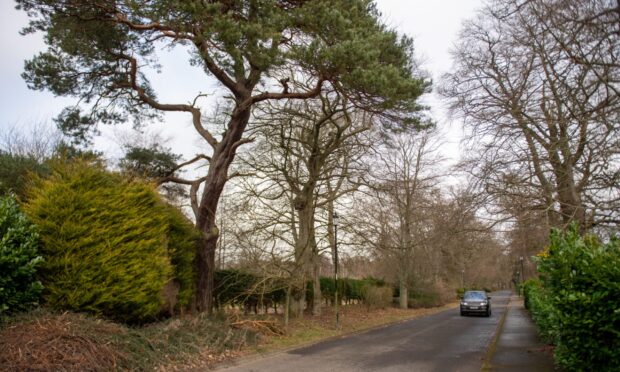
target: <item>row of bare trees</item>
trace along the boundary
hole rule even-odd
[[[454,53],[455,70],[444,78],[442,92],[450,101],[453,114],[465,121],[477,151],[470,156],[466,168],[488,194],[494,197],[503,211],[513,215],[524,215],[528,211],[536,210],[546,215],[547,226],[565,226],[575,220],[585,230],[593,227],[618,223],[619,181],[619,130],[620,96],[618,92],[620,73],[618,62],[620,27],[620,15],[617,3],[610,1],[509,1],[497,0],[490,3],[477,18],[466,24]]]
[[[479,193],[486,197],[488,213],[504,223],[514,262],[530,257],[545,245],[550,227],[564,228],[573,223],[578,223],[582,231],[596,231],[609,234],[618,231],[620,198],[620,97],[618,90],[620,86],[620,3],[614,0],[521,0],[517,1],[495,0],[488,3],[475,18],[465,24],[453,53],[455,64],[453,71],[443,77],[441,92],[449,102],[453,116],[463,120],[469,133],[468,154],[460,166],[469,174]],[[531,261],[528,267],[515,269],[533,272]]]

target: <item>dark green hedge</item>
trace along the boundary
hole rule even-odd
[[[386,285],[385,281],[375,278],[369,277],[363,279],[339,278],[338,282],[339,294],[340,300],[345,303],[351,303],[355,301],[359,302],[364,300],[364,288],[368,286],[376,286],[381,287]],[[324,299],[332,303],[334,302],[336,284],[333,277],[320,277],[321,293]],[[313,299],[313,283],[308,281],[306,296],[307,300],[310,304]]]
[[[284,304],[287,286],[284,279],[276,278],[266,278],[240,270],[230,269],[216,271],[214,279],[215,288],[214,293],[215,301],[218,306],[229,305],[242,306],[247,309],[257,310],[256,306],[275,306]],[[365,290],[369,287],[383,287],[387,285],[384,281],[370,277],[361,280],[348,278],[342,278],[338,279],[339,294],[342,302],[364,301]],[[335,280],[331,277],[320,277],[321,291],[323,298],[333,304],[335,289]],[[313,282],[308,282],[306,288],[306,299],[310,305],[313,298]]]
[[[607,243],[603,243],[593,236],[580,237],[577,227],[573,227],[566,232],[552,231],[549,249],[538,257],[538,268],[540,273],[541,283],[531,282],[526,285],[525,290],[528,305],[544,336],[549,338],[556,344],[555,355],[557,362],[568,370],[586,370],[615,371],[620,364],[620,244],[616,238]]]
[[[539,279],[528,279],[523,285],[524,300],[525,306],[529,311],[532,318],[538,327],[541,338],[546,342],[552,344],[556,343],[557,335],[557,326],[558,324],[555,313],[551,303],[551,297],[548,289],[544,287]]]
[[[85,162],[56,164],[50,178],[38,180],[33,186],[30,197],[25,209],[30,217],[39,227],[43,245],[42,253],[46,261],[42,268],[45,300],[52,308],[91,312],[126,322],[141,322],[153,319],[163,313],[166,303],[187,304],[191,299],[193,272],[194,236],[182,216],[164,204],[152,185],[135,181],[128,181],[121,176]],[[166,299],[175,290],[164,292],[174,279],[179,299]]]
[[[214,274],[214,290],[215,302],[217,306],[232,305],[239,305],[244,307],[248,310],[252,309],[257,311],[257,306],[274,306],[285,302],[286,285],[283,280],[276,278],[266,278],[239,270],[231,269],[226,270],[217,270]]]
[[[39,236],[35,227],[20,210],[18,205],[14,198],[10,196],[0,197],[0,315],[25,310],[32,306],[37,304],[42,288],[42,283],[36,279],[36,272],[42,261],[42,257],[38,254]]]

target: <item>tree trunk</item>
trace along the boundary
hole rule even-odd
[[[291,299],[292,285],[289,283],[286,290],[285,300],[284,317],[284,326],[288,328],[290,316]]]
[[[308,278],[312,278],[315,282],[318,269],[317,265],[318,257],[318,250],[316,242],[315,231],[314,200],[313,195],[315,185],[310,184],[305,186],[303,190],[297,195],[294,202],[298,217],[298,237],[295,248],[295,257],[300,276],[302,277],[302,287],[306,288],[305,281]],[[320,311],[322,305],[321,301],[320,282],[318,288],[315,284],[312,314],[317,315],[315,311]],[[302,307],[300,302],[297,307]],[[305,295],[301,297],[305,301]]]
[[[297,289],[292,295],[291,308],[293,315],[297,318],[303,318],[303,313],[306,306],[306,287],[305,283],[307,278],[304,274],[301,278],[299,285]]]
[[[562,219],[565,227],[574,221],[579,224],[579,227],[582,232],[587,228],[585,209],[583,205],[579,191],[577,189],[574,179],[573,171],[570,165],[562,164],[563,168],[568,168],[557,171],[556,170],[558,198],[560,205],[560,210],[562,215]]]
[[[400,277],[399,282],[399,293],[400,291],[399,300],[399,304],[401,309],[407,309],[408,307],[408,290],[406,281]]]
[[[320,257],[318,256],[318,252],[316,252],[314,262],[314,270],[313,274],[314,278],[313,293],[313,302],[312,315],[317,316],[321,315],[322,309],[322,294],[320,286]]]
[[[212,315],[213,305],[213,299],[215,260],[219,231],[216,225],[216,214],[219,200],[228,178],[228,170],[236,154],[236,151],[250,117],[250,109],[240,110],[236,107],[228,124],[228,129],[221,140],[214,149],[207,175],[204,180],[202,196],[198,205],[194,212],[196,216],[196,226],[202,233],[203,237],[197,253],[197,260],[196,307],[199,312],[206,312]]]

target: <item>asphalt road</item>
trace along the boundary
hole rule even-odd
[[[493,313],[490,318],[474,316],[468,317],[460,317],[458,309],[451,309],[432,315],[350,336],[319,343],[314,345],[285,352],[273,354],[266,357],[243,361],[236,365],[222,370],[229,371],[304,372],[311,371],[480,371],[489,345],[510,298],[510,291],[492,293],[492,305]]]

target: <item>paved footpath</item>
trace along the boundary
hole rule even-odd
[[[496,344],[491,346],[490,352],[492,354],[485,370],[492,371],[524,371],[533,372],[558,371],[554,365],[552,353],[550,350],[539,338],[537,329],[530,316],[524,307],[522,298],[517,296],[512,296],[508,305],[505,321],[501,327],[498,339]]]

